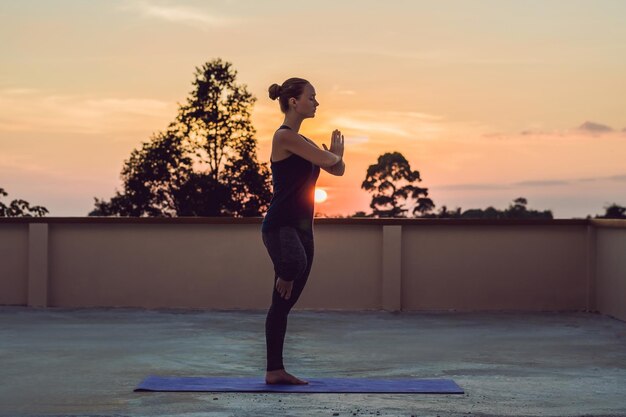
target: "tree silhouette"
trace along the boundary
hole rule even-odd
[[[626,207],[619,206],[615,202],[610,205],[604,206],[605,211],[604,215],[596,215],[595,218],[614,219],[626,219]]]
[[[176,131],[176,124],[172,123],[166,131],[155,134],[150,141],[142,143],[141,149],[136,149],[131,152],[130,158],[126,161],[121,174],[124,189],[124,193],[117,192],[110,202],[101,201],[96,198],[96,209],[88,214],[98,216],[172,216],[180,213],[184,202],[180,195],[180,190],[184,189],[192,173],[191,166],[191,159],[185,149],[182,133]]]
[[[135,149],[125,164],[121,176],[124,183],[123,193],[117,192],[109,203],[95,198],[96,208],[88,215],[155,216],[173,217],[178,216],[260,216],[266,209],[271,199],[271,178],[267,163],[259,163],[256,156],[256,132],[250,121],[251,108],[256,100],[247,90],[246,86],[235,83],[237,73],[230,64],[218,58],[196,69],[192,90],[186,104],[180,105],[177,117],[166,130],[155,135],[139,149]]]
[[[491,206],[484,209],[468,209],[464,211],[459,207],[452,211],[449,211],[446,206],[442,206],[438,213],[430,213],[424,216],[431,218],[446,218],[501,219],[528,219],[532,218],[539,219],[553,219],[552,211],[548,210],[544,211],[528,210],[526,206],[527,204],[527,199],[522,197],[518,197],[505,210],[499,210]]]
[[[371,213],[367,213],[363,211],[358,211],[350,215],[346,216],[349,217],[359,217],[357,218],[366,217],[373,217],[373,214]]]
[[[446,218],[460,218],[461,216],[461,209],[459,206],[456,210],[450,211],[448,210],[447,206],[443,205],[436,214],[427,217]]]
[[[49,212],[44,206],[30,206],[30,203],[24,200],[19,199],[11,201],[7,207],[1,200],[0,203],[0,217],[42,217]],[[0,188],[0,196],[6,197],[9,194],[2,188]]]
[[[418,201],[411,212],[414,217],[418,213],[425,214],[433,209],[435,205],[428,196],[428,189],[418,187],[412,184],[421,180],[419,171],[412,171],[410,165],[403,155],[397,152],[380,155],[377,163],[368,167],[366,178],[360,187],[374,194],[370,206],[373,210],[372,217],[405,217],[408,210],[402,207],[400,200],[407,202],[412,199]],[[382,208],[391,205],[389,209]],[[404,180],[406,184],[399,184]]]
[[[520,197],[514,200],[514,204],[512,204],[503,212],[504,218],[515,219],[537,218],[540,219],[552,219],[553,217],[551,210],[540,211],[532,210],[528,210],[526,207],[527,203],[527,199]]]

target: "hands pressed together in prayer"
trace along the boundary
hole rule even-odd
[[[329,150],[325,144],[322,144],[325,150],[330,152],[343,158],[344,150],[344,138],[340,131],[337,129],[332,132],[331,137],[331,146]]]

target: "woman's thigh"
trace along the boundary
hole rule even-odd
[[[302,277],[310,268],[310,261],[312,261],[313,252],[312,247],[312,240],[296,229],[289,226],[283,226],[278,229],[272,230],[262,234],[263,241],[267,249],[274,266],[274,270],[277,276],[288,281],[293,281]]]

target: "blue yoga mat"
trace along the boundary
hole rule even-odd
[[[422,393],[445,394],[463,394],[464,392],[452,379],[413,379],[409,378],[393,379],[349,378],[303,378],[310,383],[306,385],[267,385],[262,377],[177,377],[147,376],[134,391],[177,391],[188,392],[192,391],[221,392],[290,392],[313,393]]]

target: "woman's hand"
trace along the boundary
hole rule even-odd
[[[336,129],[331,136],[331,146],[329,150],[324,143],[322,144],[325,150],[330,152],[343,158],[344,150],[344,138],[340,131]]]
[[[276,283],[276,288],[280,295],[287,300],[290,298],[292,290],[293,285],[293,281],[288,281],[284,280],[279,277],[278,276]]]

